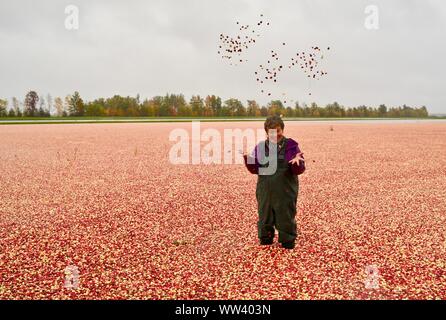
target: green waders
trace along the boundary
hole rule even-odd
[[[258,175],[256,191],[256,196],[258,203],[258,212],[259,216],[258,227],[258,236],[262,244],[270,244],[273,240],[276,227],[279,234],[278,241],[283,244],[294,243],[297,235],[297,228],[295,220],[299,183],[298,176],[294,175],[285,157],[287,140],[284,136],[282,143],[283,143],[278,152],[277,163],[277,169],[275,173],[271,175]],[[265,151],[267,156],[268,150]]]

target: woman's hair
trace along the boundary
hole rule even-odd
[[[275,129],[280,126],[283,131],[284,127],[284,123],[281,117],[277,115],[271,115],[273,116],[268,116],[264,124],[264,128],[267,133],[268,131],[268,129]]]

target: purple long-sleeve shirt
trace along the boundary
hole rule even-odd
[[[257,157],[257,152],[259,145],[257,145],[252,153],[248,156],[244,156],[244,162],[246,167],[250,173],[254,174],[258,174],[259,170],[259,163]],[[301,151],[297,142],[291,138],[286,138],[288,139],[285,152],[285,160],[288,162],[294,158],[297,154],[301,152]],[[292,170],[293,174],[298,175],[302,174],[305,170],[305,162],[301,160],[297,163],[289,164],[289,166]],[[254,161],[251,160],[248,164],[248,157],[254,158]],[[303,155],[300,156],[304,159]]]

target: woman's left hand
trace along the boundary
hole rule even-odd
[[[289,163],[294,164],[294,163],[298,163],[300,160],[304,161],[306,160],[301,157],[301,155],[302,157],[304,153],[301,152],[301,153],[296,154],[295,158],[293,158],[293,159],[289,161]]]

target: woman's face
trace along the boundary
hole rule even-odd
[[[279,125],[277,128],[273,129],[270,128],[267,135],[269,140],[273,143],[276,143],[282,139],[283,135],[283,131],[281,127]],[[277,132],[274,132],[275,131]]]

